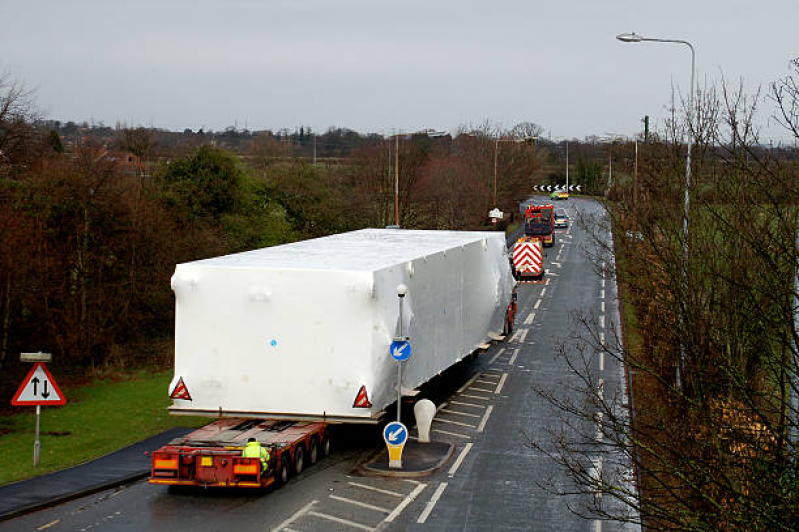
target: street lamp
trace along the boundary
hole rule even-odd
[[[686,308],[685,296],[687,292],[687,281],[689,257],[688,236],[689,213],[690,199],[689,194],[691,179],[691,163],[692,133],[690,127],[694,117],[693,95],[694,91],[695,67],[695,50],[691,43],[684,40],[649,38],[634,33],[620,34],[616,38],[623,42],[634,43],[646,41],[651,42],[674,43],[687,45],[691,52],[691,80],[689,90],[689,126],[687,146],[686,173],[684,195],[683,228],[682,263],[682,270],[683,294],[681,304],[681,318],[685,327],[685,316]],[[680,371],[685,359],[685,343],[681,340],[680,347],[680,363],[677,369],[677,387],[681,388]]]
[[[525,142],[531,140],[536,140],[538,136],[528,136],[522,138],[500,139],[495,139],[494,167],[493,194],[493,203],[495,208],[498,208],[497,201],[497,178],[498,156],[499,142],[509,142],[520,143]]]

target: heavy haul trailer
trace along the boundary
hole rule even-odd
[[[514,284],[502,233],[365,229],[359,231],[178,265],[171,281],[176,298],[175,374],[169,388],[172,414],[216,417],[219,421],[153,453],[152,483],[207,485],[267,486],[297,464],[297,448],[302,458],[312,451],[312,441],[323,442],[328,422],[379,423],[385,408],[397,399],[397,363],[388,354],[389,345],[400,332],[410,337],[414,355],[403,363],[402,391],[411,391],[513,327],[515,313]],[[246,424],[262,422],[272,428],[255,436],[273,449],[274,469],[245,481],[235,474],[250,471],[257,460],[241,458],[241,449],[249,436]],[[400,300],[397,296],[397,285],[407,285],[407,295]],[[265,437],[280,428],[280,442]],[[209,446],[208,433],[223,433]],[[295,422],[289,427],[278,424],[278,420]],[[177,459],[176,476],[169,472]],[[399,305],[403,305],[401,330]]]
[[[525,211],[525,224],[524,228],[525,236],[541,239],[544,247],[551,247],[555,244],[554,217],[554,205],[550,204],[544,205],[528,205]]]
[[[307,465],[313,465],[320,458],[329,455],[331,443],[327,423],[300,423],[284,421],[222,419],[178,439],[152,453],[150,483],[155,484],[212,487],[247,487],[264,488],[285,483],[291,475],[301,473]],[[260,459],[243,457],[242,450],[251,436],[271,453],[267,469],[262,471]]]

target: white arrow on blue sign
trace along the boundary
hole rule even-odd
[[[410,358],[412,349],[409,341],[405,340],[396,340],[391,343],[390,349],[390,353],[393,358],[398,361],[402,361],[406,360]]]
[[[386,425],[383,434],[384,439],[387,445],[396,446],[401,446],[405,444],[408,438],[408,431],[405,425],[400,422],[395,421]]]

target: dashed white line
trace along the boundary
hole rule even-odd
[[[543,297],[546,293],[547,289],[548,288],[544,287],[541,292],[540,296]]]
[[[600,351],[599,366],[600,371],[604,371],[604,351]]]
[[[400,498],[404,498],[404,494],[384,489],[378,488],[368,485],[356,482],[348,482],[349,485],[360,488],[373,491],[379,493]]]
[[[336,495],[329,495],[329,498],[338,501],[353,505],[372,510],[388,514],[390,511],[389,509],[373,505],[368,504],[363,502]]]
[[[393,522],[394,519],[401,514],[404,509],[426,488],[426,484],[420,483],[391,513],[387,518],[386,516],[385,522]]]
[[[605,301],[601,301],[601,312],[605,313]]]
[[[504,386],[505,383],[508,375],[507,373],[503,373],[497,386],[494,392],[495,394],[499,394]]]
[[[453,465],[450,469],[448,473],[449,477],[453,477],[461,465],[467,455],[471,449],[474,443],[469,442],[471,443],[467,443],[458,456],[458,457]]]
[[[518,349],[515,349],[513,354],[511,358],[509,359],[508,364],[509,365],[513,365],[519,353],[520,349],[516,348]]]
[[[601,280],[601,287],[604,288],[606,283],[606,281],[603,277]]]
[[[535,318],[536,314],[535,312],[531,312],[524,321],[524,324],[527,325],[531,325],[533,322]]]
[[[482,420],[481,421],[477,428],[477,433],[482,433],[493,409],[493,405],[489,405],[487,408]]]
[[[533,308],[535,309],[533,310],[538,310],[539,307],[541,303],[541,299],[538,299],[535,304]]]
[[[417,523],[424,524],[427,519],[446,488],[448,484],[447,482],[441,482],[428,503],[427,504],[424,510],[417,520]]]
[[[599,335],[600,343],[604,348],[605,338],[605,334],[604,332],[600,332]]]
[[[521,334],[519,339],[519,343],[524,343],[526,340],[527,335],[529,331],[529,329],[524,329]]]
[[[603,288],[600,292],[600,299],[605,299],[605,291]]]
[[[604,329],[605,327],[605,317],[604,315],[600,315],[599,317],[600,327]]]
[[[318,501],[317,500],[313,500],[307,504],[290,517],[275,528],[271,529],[275,532],[283,530],[295,521],[304,515],[306,515],[310,510]]]
[[[375,530],[375,528],[352,521],[331,515],[319,512],[309,511],[307,515],[318,517],[322,519],[341,524],[354,528],[371,532]]]
[[[602,400],[604,399],[604,379],[600,378],[599,380],[598,378],[598,395],[601,401]]]
[[[596,438],[599,443],[603,442],[603,413],[598,411],[597,416],[597,434]]]

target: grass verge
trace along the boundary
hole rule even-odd
[[[35,436],[35,407],[19,407],[22,413],[0,419],[0,427],[3,433],[0,437],[0,485],[67,468],[104,455],[173,427],[180,426],[190,427],[201,426],[209,422],[209,418],[169,416],[166,409],[171,402],[167,396],[167,391],[172,375],[171,371],[156,372],[140,370],[116,379],[98,380],[91,384],[76,389],[62,388],[68,402],[62,407],[43,407],[41,414],[41,437],[40,467],[33,468],[33,447]]]

